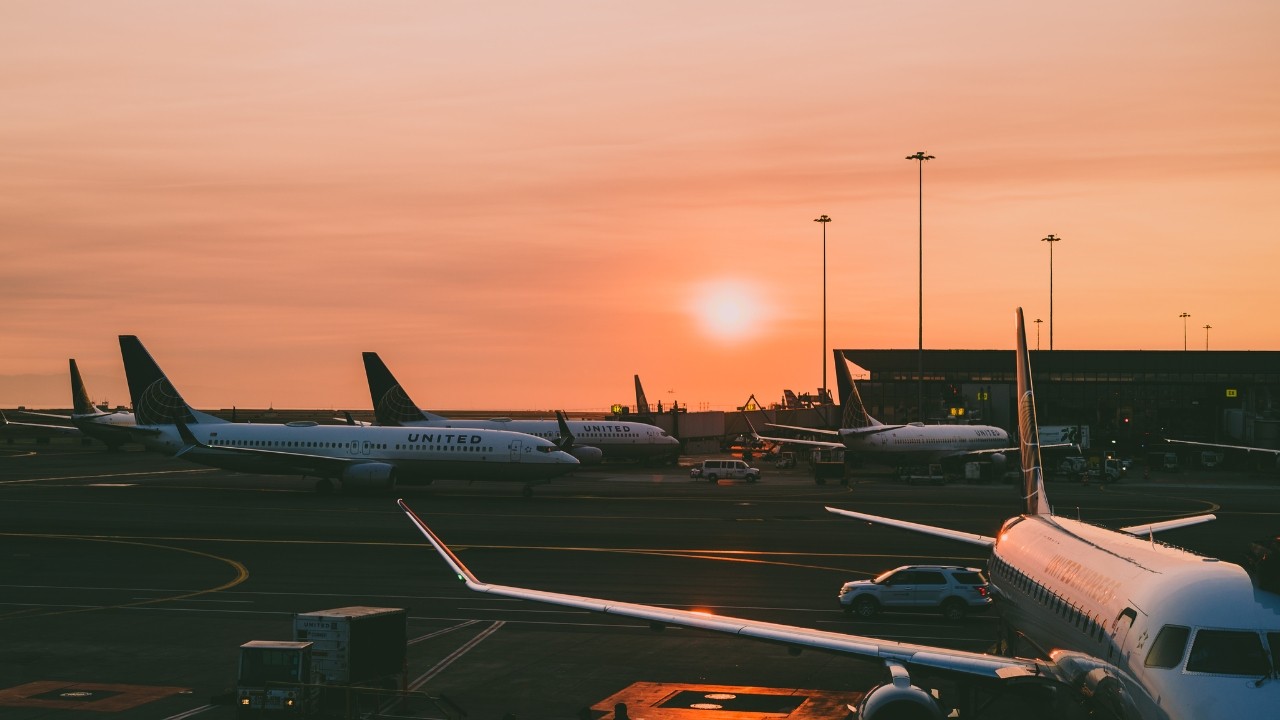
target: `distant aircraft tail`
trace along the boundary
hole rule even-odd
[[[841,355],[837,357],[836,366],[838,388],[846,391],[843,403],[843,415],[840,428],[860,428],[878,426],[883,424],[868,414],[848,368],[847,360]]]
[[[137,337],[132,335],[120,335],[119,341],[132,403],[138,425],[170,425],[180,422],[190,424],[194,423],[225,422],[219,418],[192,410],[171,383]]]
[[[636,396],[636,415],[643,417],[652,417],[652,411],[646,397],[638,373],[634,377]]]
[[[407,422],[413,422],[425,420],[444,420],[445,418],[421,410],[408,395],[376,352],[364,352],[363,357],[374,410],[376,423],[380,425],[397,426]]]
[[[102,414],[93,404],[85,386],[75,360],[70,358],[69,363],[73,411],[74,415],[89,415]]]
[[[1017,403],[1024,492],[1024,513],[1032,515],[1049,515],[1051,511],[1045,492],[1040,453],[1038,427],[1036,415],[1030,363],[1025,334],[1024,320],[1022,308],[1017,308]]]

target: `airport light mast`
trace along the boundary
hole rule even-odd
[[[1040,349],[1040,326],[1043,322],[1043,319],[1037,318],[1033,321],[1036,323],[1037,341],[1036,350],[1039,351]]]
[[[1209,331],[1212,327],[1209,323],[1203,326],[1205,333],[1205,350],[1208,351],[1209,349]]]
[[[1184,325],[1184,353],[1187,349],[1187,320],[1190,316],[1190,313],[1184,312],[1178,316],[1183,319]]]
[[[1050,253],[1050,317],[1049,321],[1050,339],[1050,350],[1052,351],[1054,346],[1053,337],[1054,337],[1053,328],[1053,250],[1054,244],[1060,241],[1061,239],[1052,234],[1051,234],[1041,240],[1049,243]]]
[[[826,226],[833,219],[824,214],[812,221],[822,223],[823,251],[822,275],[823,279],[823,320],[822,369],[822,382],[820,390],[820,396],[827,387],[827,369],[825,356],[827,344],[827,280],[826,257]]]
[[[923,398],[923,252],[923,212],[922,208],[923,168],[923,163],[936,158],[922,151],[918,151],[904,159],[916,160],[918,164],[918,185],[919,189],[918,200],[918,225],[919,229],[918,244],[919,271],[918,298],[918,397],[917,410],[920,423],[924,421]]]

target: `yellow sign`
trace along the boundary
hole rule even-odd
[[[1226,388],[1226,397],[1230,398],[1234,398],[1238,397],[1238,390],[1235,388]]]
[[[623,405],[614,403],[616,404],[611,405],[611,413],[616,415],[617,414],[621,414],[623,410]]]

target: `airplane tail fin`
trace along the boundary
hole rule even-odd
[[[74,358],[69,360],[71,391],[74,415],[91,415],[101,413],[93,404],[85,386]]]
[[[426,420],[444,420],[441,416],[431,414],[421,410],[407,394],[376,352],[364,352],[363,357],[377,425],[396,426],[406,422]]]
[[[847,361],[841,354],[837,358],[836,367],[838,388],[845,391],[841,428],[860,428],[883,425],[868,414],[847,365]]]
[[[646,397],[638,373],[634,377],[636,396],[636,415],[643,417],[652,417],[652,411]]]
[[[199,422],[189,405],[183,399],[136,336],[122,334],[119,339],[130,395],[138,425],[171,425],[177,420],[187,423]]]
[[[1017,402],[1024,495],[1024,513],[1034,515],[1050,515],[1051,511],[1045,492],[1038,435],[1038,425],[1036,417],[1031,371],[1025,333],[1024,320],[1022,308],[1017,308]]]

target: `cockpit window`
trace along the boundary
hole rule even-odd
[[[537,446],[536,448],[538,452],[545,453],[550,453],[555,447],[549,446]]]
[[[1167,668],[1176,667],[1180,662],[1185,651],[1190,632],[1190,628],[1179,626],[1166,625],[1160,630],[1147,655],[1144,663],[1146,667]]]
[[[1217,674],[1251,676],[1265,676],[1273,673],[1259,633],[1255,631],[1202,630],[1197,631],[1186,667],[1187,671]]]

